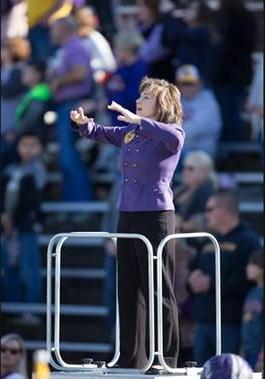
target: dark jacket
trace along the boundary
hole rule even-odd
[[[236,11],[236,10],[217,15],[217,31],[221,40],[215,45],[215,54],[214,54],[216,62],[215,79],[216,84],[248,86],[251,82],[253,72],[252,68],[253,64],[252,59],[252,53],[254,52],[256,43],[256,22],[253,14],[245,9]]]
[[[242,317],[242,312],[244,300],[247,293],[253,285],[247,280],[245,270],[251,254],[260,248],[259,238],[252,230],[243,224],[240,224],[224,236],[215,235],[220,246],[221,254],[221,310],[222,322],[239,323]],[[200,323],[215,323],[215,260],[214,251],[212,243],[207,241],[203,246],[191,263],[190,267],[190,271],[199,269],[204,273],[210,276],[211,280],[211,286],[207,293],[194,294],[193,315],[194,319]]]
[[[171,49],[175,57],[175,68],[178,69],[181,65],[188,64],[196,65],[203,79],[206,83],[210,82],[212,78],[212,42],[211,29],[207,26],[202,25],[195,28],[190,28],[180,19],[171,17],[165,25],[162,37],[163,44]]]

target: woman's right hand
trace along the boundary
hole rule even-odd
[[[84,115],[84,111],[82,107],[79,107],[78,110],[72,110],[70,113],[70,117],[72,121],[79,125],[83,125],[86,124],[91,121],[95,121],[94,120],[93,118],[88,118],[88,117]]]

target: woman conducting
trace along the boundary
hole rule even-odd
[[[155,253],[160,241],[166,236],[175,232],[175,215],[173,201],[173,195],[170,185],[175,170],[178,163],[185,135],[181,126],[182,118],[182,108],[179,91],[176,86],[164,80],[155,79],[144,77],[139,88],[140,96],[136,103],[136,114],[132,113],[115,102],[111,103],[108,108],[119,113],[118,120],[123,121],[126,126],[122,127],[108,127],[96,124],[94,120],[85,116],[82,108],[71,111],[70,116],[73,128],[82,136],[96,141],[114,144],[120,148],[120,167],[123,179],[118,204],[119,212],[118,233],[138,233],[147,237],[152,244]],[[120,357],[118,363],[119,367],[126,368],[142,368],[146,363],[149,352],[148,343],[148,299],[148,259],[146,247],[142,241],[133,239],[118,239],[117,248],[118,270],[118,290],[120,325]],[[163,263],[163,312],[164,354],[167,364],[172,367],[176,367],[177,363],[179,339],[178,326],[178,314],[177,305],[174,293],[175,261],[174,243],[170,241],[165,248]]]

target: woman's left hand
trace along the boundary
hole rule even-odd
[[[108,109],[111,110],[121,113],[117,118],[120,122],[121,121],[132,124],[140,124],[140,122],[141,118],[137,115],[130,111],[124,108],[119,104],[113,101],[112,101],[111,105],[108,105]]]

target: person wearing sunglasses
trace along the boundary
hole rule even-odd
[[[21,337],[17,334],[6,334],[1,339],[1,379],[27,379],[26,368],[26,352],[24,342]]]
[[[207,228],[216,238],[220,246],[221,258],[221,309],[222,331],[222,353],[228,353],[239,354],[241,322],[245,297],[253,285],[246,277],[246,267],[252,253],[260,248],[260,239],[256,232],[242,222],[239,210],[239,204],[237,196],[233,191],[225,190],[219,190],[208,199],[205,209]],[[215,257],[213,244],[207,239],[203,244],[191,263],[187,283],[193,298],[193,316],[196,323],[196,331],[194,341],[194,360],[201,366],[214,354],[216,345],[215,336]]]

